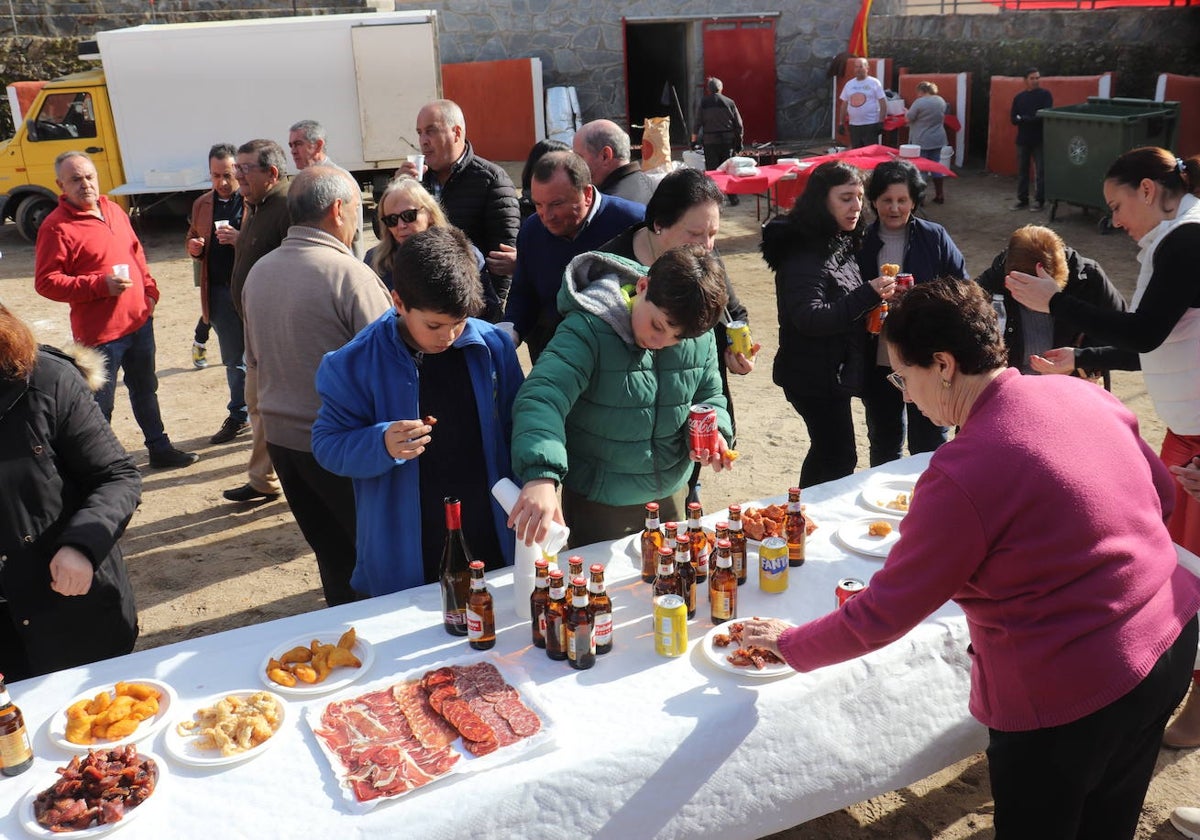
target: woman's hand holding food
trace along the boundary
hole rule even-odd
[[[91,561],[79,550],[71,546],[61,546],[51,560],[49,566],[52,590],[63,596],[77,596],[87,594],[90,590],[94,571]]]
[[[432,429],[436,422],[436,418],[428,417],[423,419],[394,421],[384,433],[385,446],[389,455],[394,458],[406,460],[415,458],[424,452],[426,446],[430,443]]]
[[[1039,262],[1036,276],[1018,271],[1010,271],[1006,277],[1005,285],[1017,302],[1035,312],[1049,313],[1050,299],[1060,291],[1058,285]]]
[[[868,282],[882,300],[889,300],[895,295],[896,287],[896,279],[894,275],[883,274]]]
[[[770,619],[750,618],[743,622],[742,646],[766,649],[783,659],[778,643],[779,638],[784,631],[794,626],[779,619]]]
[[[1068,374],[1075,370],[1076,366],[1075,357],[1075,350],[1072,346],[1047,350],[1042,355],[1030,355],[1030,367],[1039,374]]]

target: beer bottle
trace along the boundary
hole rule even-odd
[[[717,542],[717,552],[716,569],[709,579],[709,595],[711,620],[714,625],[735,619],[737,615],[737,605],[738,589],[736,576],[733,570],[730,540],[720,538]]]
[[[712,553],[714,559],[716,554],[715,546],[717,542],[722,539],[729,539],[729,525],[728,521],[717,521],[714,526],[714,534],[713,541],[714,549]]]
[[[27,732],[21,711],[12,701],[4,681],[4,676],[0,673],[0,773],[6,776],[16,776],[30,768],[34,758],[29,736]]]
[[[566,619],[567,610],[566,585],[563,572],[558,568],[549,572],[549,602],[546,609],[545,646],[547,656],[554,660],[563,660],[567,658]]]
[[[470,586],[470,575],[469,564],[472,558],[461,529],[461,503],[456,497],[444,497],[447,533],[440,566],[440,581],[442,596],[444,629],[451,635],[467,636],[466,607]]]
[[[692,502],[687,505],[689,518],[688,523],[688,533],[691,539],[691,546],[692,560],[695,570],[697,583],[704,583],[708,578],[712,544],[710,539],[701,526],[702,508],[700,502]]]
[[[544,649],[546,645],[545,633],[546,627],[546,608],[550,600],[549,591],[549,562],[543,558],[535,561],[535,586],[530,596],[530,605],[532,640],[536,647]]]
[[[733,564],[733,568],[739,586],[746,583],[748,572],[746,554],[746,538],[742,526],[740,505],[729,505],[729,537],[731,545],[731,556]]]
[[[593,618],[588,606],[589,599],[586,586],[588,581],[582,576],[578,576],[572,579],[572,593],[571,602],[566,615],[567,657],[572,668],[583,670],[593,667],[597,654]]]
[[[592,564],[589,568],[591,577],[588,585],[589,597],[588,608],[592,615],[595,637],[596,655],[602,655],[611,651],[613,644],[613,612],[612,601],[606,590],[604,579],[604,566],[600,564]]]
[[[496,639],[494,607],[493,598],[486,586],[484,575],[484,563],[480,561],[473,561],[469,564],[470,574],[470,588],[466,606],[467,632],[470,648],[477,650],[487,650],[494,646]]]
[[[785,533],[788,551],[789,567],[801,567],[805,563],[806,524],[800,501],[801,491],[798,487],[789,488],[785,522]]]
[[[659,551],[659,560],[652,594],[655,598],[667,594],[684,595],[680,580],[675,567],[675,556],[671,549],[664,545]]]
[[[675,548],[675,544],[678,528],[678,523],[674,522],[668,522],[663,525],[665,535],[663,544],[669,548],[673,555]]]
[[[578,555],[571,555],[568,559],[568,579],[572,581],[577,577],[583,576],[584,563],[582,557]]]
[[[675,571],[680,582],[681,594],[687,606],[687,616],[689,620],[695,617],[696,609],[698,576],[694,565],[690,534],[682,534],[678,536],[675,555]]]
[[[653,583],[656,573],[658,547],[662,546],[664,537],[659,525],[659,505],[655,502],[648,502],[645,507],[645,527],[640,539],[641,561],[641,574],[643,582]]]

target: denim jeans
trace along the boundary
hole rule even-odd
[[[246,369],[244,359],[245,344],[243,323],[233,306],[230,286],[210,284],[208,291],[209,314],[210,322],[217,334],[222,362],[225,368],[230,398],[227,408],[229,416],[246,423],[248,415],[245,397]]]
[[[1044,203],[1045,195],[1044,145],[1040,142],[1035,145],[1017,145],[1018,155],[1018,176],[1017,197],[1019,202],[1026,203],[1029,199],[1029,172],[1031,157],[1035,168],[1035,202]]]
[[[117,371],[122,370],[134,417],[142,431],[147,449],[152,452],[170,448],[170,441],[164,430],[157,397],[156,352],[152,317],[142,327],[127,335],[95,347],[105,358],[109,381],[95,393],[95,398],[107,420],[111,421],[114,406]]]

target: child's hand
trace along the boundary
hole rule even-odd
[[[757,354],[761,348],[761,344],[755,343],[752,348],[750,357],[740,353],[733,353],[729,347],[724,350],[726,366],[728,371],[739,375],[745,375],[751,373],[754,369]]]
[[[527,546],[544,541],[549,531],[549,526],[552,521],[564,523],[559,506],[555,482],[551,479],[535,479],[525,483],[507,521],[507,525],[514,530],[518,540],[522,540]]]
[[[717,435],[717,451],[703,450],[690,450],[689,455],[690,460],[697,461],[703,465],[711,465],[715,471],[719,472],[725,469],[732,469],[732,462],[738,457],[737,453],[729,449],[722,435]]]
[[[423,420],[400,420],[392,423],[384,433],[384,442],[388,453],[392,458],[407,460],[412,459],[422,454],[431,440],[432,425]]]

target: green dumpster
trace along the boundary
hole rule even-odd
[[[1100,229],[1107,229],[1108,213],[1102,190],[1104,175],[1116,158],[1130,149],[1148,145],[1174,149],[1180,104],[1176,102],[1159,102],[1141,99],[1089,97],[1086,103],[1043,109],[1038,112],[1043,121],[1046,182],[1045,198],[1052,203],[1050,221],[1054,220],[1059,202],[1106,211]]]

